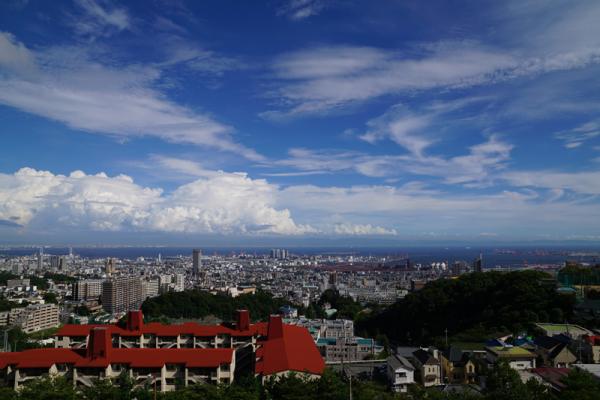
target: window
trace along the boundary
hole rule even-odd
[[[112,370],[117,372],[122,370],[122,368],[121,364],[111,364],[111,368]]]

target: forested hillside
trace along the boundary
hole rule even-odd
[[[541,321],[562,322],[571,317],[574,303],[573,296],[557,294],[554,282],[547,274],[535,271],[522,271],[506,273],[492,272],[467,274],[455,279],[444,279],[428,283],[422,290],[412,293],[380,313],[359,322],[358,326],[360,330],[371,335],[386,334],[390,340],[407,344],[429,344],[445,335],[446,328],[449,336],[460,334],[467,339],[483,339],[489,332],[516,332],[527,328],[534,322]]]
[[[209,316],[215,316],[225,321],[231,320],[236,309],[249,309],[252,320],[267,320],[269,315],[278,311],[280,307],[290,303],[282,299],[276,298],[264,291],[259,291],[255,294],[244,294],[234,298],[224,294],[212,294],[204,291],[194,290],[180,292],[169,292],[154,298],[148,299],[143,303],[142,308],[145,316],[152,318],[166,317],[171,318],[203,318]]]

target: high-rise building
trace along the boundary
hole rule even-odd
[[[103,280],[97,279],[88,279],[84,280],[80,280],[74,283],[72,292],[74,300],[97,300],[102,294],[102,288]]]
[[[194,277],[198,277],[200,272],[201,262],[201,258],[202,254],[200,249],[194,249],[192,253],[193,265],[193,269],[192,269]]]
[[[43,256],[44,256],[43,252],[43,248],[40,247],[38,252],[37,255],[37,269],[40,270],[42,269],[43,265]]]
[[[331,289],[336,290],[337,288],[337,273],[336,271],[332,271],[329,273],[328,288]]]
[[[59,256],[55,255],[51,255],[53,256],[50,256],[50,265],[51,269],[60,270],[64,270],[66,265],[66,261],[64,257]]]
[[[473,264],[473,268],[474,272],[483,272],[483,257],[481,253],[480,252],[479,258],[476,259]]]
[[[142,299],[144,300],[148,298],[155,297],[159,295],[160,282],[159,278],[155,277],[156,278],[146,279],[142,281]]]
[[[115,268],[114,259],[112,258],[108,258],[105,265],[105,271],[106,275],[111,275],[115,272]]]
[[[271,258],[276,259],[287,259],[289,254],[287,250],[285,249],[272,249],[270,255]]]
[[[185,289],[185,275],[181,274],[176,274],[174,277],[174,291],[179,292],[184,291]]]
[[[101,299],[103,308],[110,313],[116,313],[139,309],[143,301],[142,292],[142,280],[138,277],[134,277],[128,276],[109,279],[103,282]]]

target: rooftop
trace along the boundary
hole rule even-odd
[[[577,335],[591,334],[591,332],[584,328],[577,325],[569,324],[547,323],[537,323],[536,326],[551,333],[557,333],[555,334],[566,332]]]
[[[507,346],[504,347],[500,346],[494,346],[492,347],[487,347],[487,351],[488,350],[492,352],[496,355],[500,357],[515,357],[536,358],[535,354],[534,354],[527,350],[521,347],[517,347]]]
[[[256,374],[269,375],[284,371],[290,371],[303,372],[318,375],[322,374],[325,364],[310,334],[306,329],[301,327],[283,324],[280,316],[271,316],[269,323],[269,332],[266,340],[259,342],[263,345],[256,352],[257,360],[255,370]]]

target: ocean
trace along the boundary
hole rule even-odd
[[[570,260],[586,263],[600,263],[600,249],[596,247],[509,247],[505,248],[493,247],[432,247],[285,247],[292,255],[327,255],[384,256],[397,259],[408,258],[414,263],[428,264],[434,262],[449,261],[447,262],[462,261],[471,262],[481,254],[483,255],[484,265],[488,268],[497,266],[518,268],[530,265],[558,265]],[[139,257],[156,258],[160,254],[163,259],[170,257],[185,256],[191,256],[192,247],[154,247],[73,247],[74,254],[87,258],[99,258],[114,257],[124,259],[135,259]],[[261,247],[201,247],[203,255],[261,254],[269,254],[271,248]],[[0,251],[0,255],[15,256],[23,256],[37,254],[38,248],[34,247],[2,247]],[[44,247],[44,253],[50,255],[65,255],[69,253],[69,247]]]

